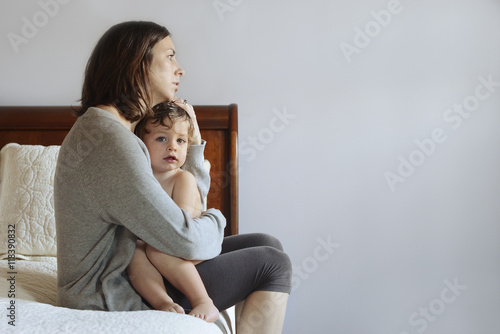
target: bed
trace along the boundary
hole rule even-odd
[[[223,312],[217,322],[210,324],[191,316],[158,311],[116,312],[74,310],[56,306],[56,276],[57,272],[55,222],[53,215],[53,175],[59,146],[76,119],[71,106],[0,106],[0,200],[0,306],[2,316],[0,322],[0,332],[31,333],[187,333],[234,333],[234,308]],[[211,178],[211,187],[207,199],[207,206],[220,209],[227,219],[225,235],[238,234],[238,196],[237,105],[194,106],[202,135],[207,142],[205,154]]]

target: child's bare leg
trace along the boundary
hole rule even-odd
[[[184,309],[173,301],[166,291],[162,276],[154,266],[150,262],[146,255],[146,244],[142,241],[138,240],[133,257],[127,269],[132,284],[138,293],[149,302],[154,309],[185,314]]]
[[[161,252],[153,247],[148,245],[146,249],[147,256],[151,262],[169,282],[186,296],[193,307],[192,311],[189,314],[202,319],[208,322],[215,322],[219,317],[219,312],[212,300],[209,296],[195,266],[194,265],[202,261],[187,261]]]

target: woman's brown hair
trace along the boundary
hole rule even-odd
[[[164,27],[152,22],[136,21],[130,21],[118,24],[110,28],[99,40],[90,57],[86,67],[81,100],[81,108],[75,111],[78,116],[83,115],[89,107],[100,105],[108,105],[117,108],[127,120],[134,122],[141,119],[147,114],[153,114],[149,89],[149,70],[153,55],[152,50],[156,43],[170,35],[169,31]]]

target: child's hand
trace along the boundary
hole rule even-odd
[[[198,124],[196,119],[196,115],[193,106],[187,103],[187,100],[182,99],[177,97],[175,97],[172,102],[186,111],[192,120],[194,125],[193,138],[192,142],[190,143],[193,145],[200,145],[201,143],[201,135]]]

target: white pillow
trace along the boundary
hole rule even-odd
[[[0,152],[0,255],[7,253],[9,225],[15,224],[16,247],[15,252],[17,256],[56,256],[56,230],[54,212],[53,187],[55,167],[60,146],[21,145],[12,143],[4,146]]]

